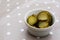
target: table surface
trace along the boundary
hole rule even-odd
[[[57,1],[53,0],[0,0],[0,40],[60,40],[60,2],[59,4],[60,0],[55,0]],[[54,26],[53,30],[49,33],[51,34],[47,36],[42,38],[38,37],[35,37],[31,35],[27,32],[27,28],[28,29],[25,23],[24,22],[24,17],[27,12],[34,9],[41,9],[39,8],[46,9],[53,11],[54,14],[56,19],[54,20],[56,20]]]

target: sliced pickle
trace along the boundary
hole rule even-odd
[[[27,20],[28,24],[33,25],[37,22],[37,18],[36,15],[32,14],[34,15],[29,16]]]
[[[46,13],[48,12],[43,11],[39,13],[38,16],[38,20],[42,20],[43,21],[44,20],[48,20],[48,15]]]
[[[47,22],[39,22],[38,26],[39,24],[39,28],[45,28],[49,26],[49,23]]]
[[[50,27],[53,23],[53,19],[50,13],[49,15],[48,19],[49,18],[48,20]]]
[[[47,22],[49,22],[50,27],[53,23],[53,19],[52,16],[49,12],[45,14],[49,15],[48,16],[48,18]]]

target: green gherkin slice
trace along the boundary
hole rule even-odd
[[[36,15],[32,14],[34,15],[29,16],[27,20],[28,24],[33,25],[37,22],[37,18]]]
[[[46,15],[47,11],[43,11],[39,13],[38,16],[38,20],[48,20],[48,16],[47,13]]]
[[[53,23],[53,19],[51,14],[48,14],[48,20],[50,27]]]
[[[39,28],[45,28],[49,26],[49,23],[47,22],[39,22],[38,26],[39,24]]]
[[[46,11],[48,13],[46,13],[48,16],[48,18],[47,22],[49,22],[50,27],[53,23],[53,18],[51,14],[49,13],[51,12]]]

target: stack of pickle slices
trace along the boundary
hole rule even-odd
[[[51,14],[49,13],[51,12],[46,11],[42,11],[37,14],[38,15],[33,14],[27,18],[27,23],[33,27],[40,28],[44,28],[48,27],[52,25],[52,20],[53,22],[52,18],[53,19]]]

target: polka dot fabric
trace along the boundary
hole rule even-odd
[[[60,18],[59,19],[60,15],[60,10],[59,12],[60,8],[60,1],[58,0],[0,0],[0,40],[41,40],[39,39],[44,40],[48,40],[46,39],[51,40],[57,40],[58,39],[59,40],[60,38],[60,30],[59,32],[60,28],[60,20],[59,22]],[[39,37],[35,37],[31,35],[27,32],[27,27],[25,23],[24,24],[24,20],[25,14],[29,11],[34,9],[47,9],[53,11],[53,13],[55,16],[56,20],[54,25],[54,29],[51,31],[49,36],[43,38]]]

